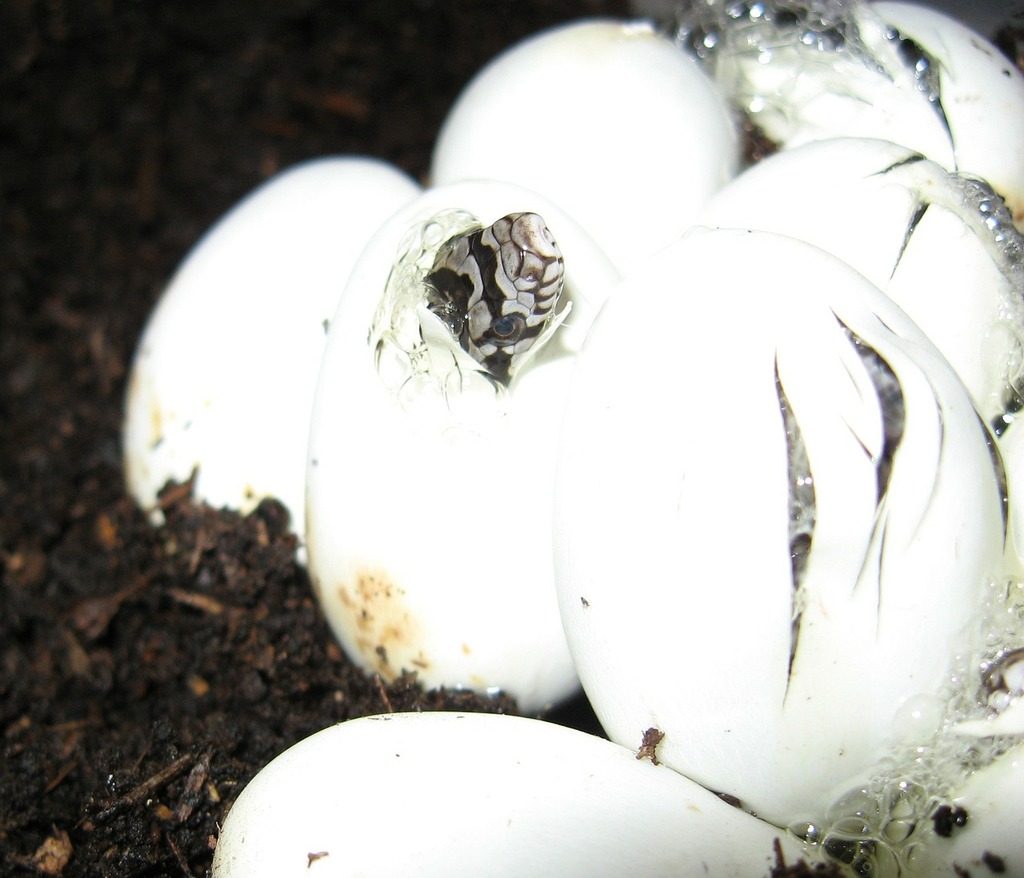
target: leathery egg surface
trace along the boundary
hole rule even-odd
[[[601,250],[571,217],[544,197],[513,185],[481,180],[430,189],[379,228],[354,269],[331,324],[313,409],[307,472],[306,533],[310,575],[326,616],[347,652],[367,669],[389,679],[408,669],[425,685],[508,691],[525,712],[537,711],[573,693],[578,684],[559,619],[553,585],[551,522],[556,439],[573,361],[591,320],[619,276]],[[457,232],[524,210],[541,215],[563,255],[565,284],[555,320],[566,319],[543,349],[505,387],[480,368],[422,302],[423,279],[440,247]]]
[[[374,159],[324,158],[301,164],[270,179],[235,207],[194,246],[165,289],[138,343],[128,384],[123,435],[124,464],[129,492],[142,508],[154,509],[158,492],[169,479],[186,481],[195,469],[195,499],[248,513],[264,497],[278,497],[291,512],[291,526],[300,536],[303,531],[304,459],[316,379],[326,339],[326,321],[331,317],[352,266],[375,228],[398,208],[415,198],[420,188],[402,172]]]
[[[774,822],[820,821],[843,790],[868,778],[898,743],[931,735],[941,721],[944,689],[987,581],[1000,578],[1005,522],[999,472],[984,426],[957,377],[916,326],[882,293],[841,261],[800,241],[762,232],[720,230],[689,235],[644,264],[618,287],[593,327],[580,357],[562,435],[556,493],[556,579],[563,619],[582,683],[609,737],[623,744],[650,725],[666,733],[659,757],[676,770]]]
[[[431,175],[435,185],[474,178],[504,180],[543,192],[587,229],[621,269],[666,245],[686,230],[703,201],[734,174],[740,159],[739,139],[724,100],[701,68],[647,23],[595,20],[572,23],[531,37],[490,62],[468,85],[451,110],[437,139]]]
[[[349,721],[318,732],[281,754],[255,777],[236,800],[220,833],[213,865],[213,878],[341,878],[345,876],[506,876],[614,878],[637,875],[667,878],[746,878],[767,874],[778,852],[792,863],[803,853],[796,842],[661,765],[637,759],[634,751],[584,733],[537,720],[486,714],[419,713],[376,716]]]

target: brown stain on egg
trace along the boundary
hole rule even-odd
[[[381,570],[362,570],[357,572],[353,582],[338,584],[337,597],[352,621],[351,632],[359,658],[363,664],[389,682],[395,679],[404,671],[428,671],[431,665],[422,651],[422,637],[418,626],[409,611],[405,599],[405,591]]]
[[[149,416],[150,435],[149,442],[149,448],[155,448],[163,441],[164,435],[164,427],[163,412],[155,397],[151,402]]]
[[[126,397],[128,410],[135,409],[141,406],[148,426],[147,448],[154,449],[163,441],[165,433],[165,415],[148,370],[144,368],[144,358],[140,356],[139,360],[131,370]]]

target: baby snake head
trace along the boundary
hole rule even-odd
[[[547,327],[563,287],[564,264],[561,252],[544,220],[535,213],[514,213],[499,219],[488,227],[458,235],[443,244],[426,279],[429,309],[445,323],[463,348],[497,380],[507,385],[526,354],[537,342]]]

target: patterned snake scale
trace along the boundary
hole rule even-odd
[[[564,268],[562,255],[543,219],[535,213],[514,213],[499,219],[488,227],[456,236],[442,245],[426,278],[428,308],[446,324],[462,347],[498,381],[507,385],[526,353],[544,332],[553,313],[563,286]]]

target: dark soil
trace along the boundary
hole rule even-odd
[[[308,157],[344,153],[375,154],[422,178],[439,123],[461,87],[495,53],[540,28],[581,15],[624,13],[622,2],[520,0],[516,3],[274,0],[144,3],[121,0],[11,0],[0,4],[0,738],[0,875],[202,876],[207,872],[217,828],[241,786],[276,753],[316,730],[349,717],[392,710],[433,709],[515,710],[513,704],[454,693],[424,694],[411,678],[386,687],[350,666],[335,644],[312,598],[278,505],[268,502],[248,518],[191,505],[180,488],[164,494],[168,526],[155,531],[125,497],[118,444],[124,382],[136,338],[167,277],[198,236],[238,199],[278,170]]]
[[[624,14],[625,0],[517,0],[516,4],[418,0],[222,0],[152,3],[120,0],[5,0],[0,7],[0,741],[0,875],[204,876],[219,826],[236,794],[260,767],[299,738],[347,717],[395,710],[452,708],[511,712],[515,705],[454,693],[424,693],[411,678],[387,686],[350,666],[332,639],[295,557],[281,507],[268,501],[247,518],[189,504],[186,487],[172,486],[163,495],[167,526],[154,530],[123,493],[119,443],[122,396],[134,343],[165,281],[192,243],[234,202],[277,171],[306,158],[337,153],[375,154],[422,178],[439,124],[462,84],[495,53],[533,31],[586,14]],[[593,719],[579,704],[560,718],[593,729]]]

